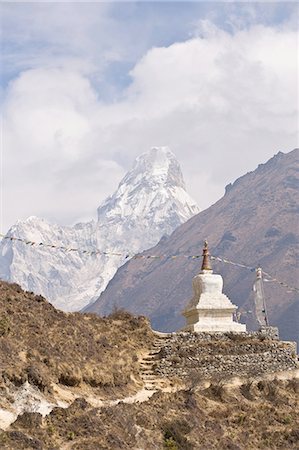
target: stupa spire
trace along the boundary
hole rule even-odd
[[[209,251],[208,246],[208,242],[206,239],[204,242],[203,253],[202,255],[203,257],[201,269],[201,271],[212,271],[212,270]]]

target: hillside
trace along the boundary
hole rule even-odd
[[[280,152],[266,163],[259,165],[256,170],[243,176],[227,187],[225,194],[219,201],[178,228],[168,239],[164,239],[155,247],[143,253],[145,259],[132,259],[120,268],[98,300],[86,310],[106,315],[111,309],[111,305],[117,305],[138,314],[143,314],[150,317],[154,330],[169,331],[179,329],[184,323],[181,313],[188,300],[192,297],[192,278],[199,272],[199,263],[197,259],[178,258],[174,260],[166,258],[162,255],[200,255],[203,239],[208,239],[212,255],[222,257],[254,267],[262,266],[263,270],[292,286],[296,286],[298,281],[298,231],[299,193],[298,188],[299,150],[297,149],[285,154]],[[281,335],[284,339],[299,340],[299,323],[298,294],[286,291],[278,283],[265,283],[268,310],[271,323],[279,326]],[[222,274],[224,281],[224,292],[231,298],[232,302],[243,308],[242,321],[251,320],[248,311],[252,310],[250,299],[255,275],[249,270],[213,261],[214,271]],[[146,259],[146,255],[161,255],[161,259]]]
[[[5,408],[8,404],[5,394],[14,386],[18,387],[27,381],[45,395],[47,400],[55,403],[55,397],[59,398],[59,392],[55,390],[57,386],[71,388],[75,391],[79,385],[81,394],[119,396],[136,391],[142,384],[139,374],[138,353],[149,346],[153,340],[153,334],[146,319],[141,317],[137,318],[130,315],[114,313],[108,318],[100,318],[95,315],[82,315],[78,313],[64,313],[57,310],[42,297],[24,291],[17,285],[0,282],[0,365],[1,369],[0,380],[2,391],[0,407]]]
[[[66,313],[58,311],[41,297],[21,290],[19,286],[0,282],[0,430],[0,448],[4,450],[40,450],[69,449],[78,450],[161,449],[184,450],[212,448],[222,450],[295,449],[298,441],[298,379],[294,378],[297,366],[293,345],[271,339],[268,335],[257,333],[242,335],[223,333],[217,335],[184,333],[165,335],[153,333],[145,317],[135,317],[123,311],[115,311],[110,317],[100,318],[93,314]]]

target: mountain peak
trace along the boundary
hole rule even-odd
[[[167,147],[152,147],[149,151],[144,153],[137,157],[131,170],[127,174],[121,182],[120,186],[124,184],[133,184],[146,183],[150,185],[156,184],[161,185],[166,184],[174,186],[178,186],[185,190],[185,185],[179,162],[178,161],[172,151]]]
[[[144,172],[150,171],[154,175],[159,175],[168,171],[170,166],[172,163],[179,164],[175,156],[171,150],[167,147],[152,147],[149,151],[142,154],[136,158],[133,170],[137,169]]]
[[[175,156],[168,147],[153,147],[147,152],[136,158],[132,168],[125,176],[120,183],[116,192],[106,200],[98,209],[98,221],[107,220],[110,222],[126,217],[131,223],[137,216],[146,220],[147,225],[152,225],[160,227],[160,222],[164,220],[165,215],[170,218],[172,230],[181,223],[185,221],[195,214],[200,212],[194,200],[189,196],[185,190],[185,185],[180,165]]]
[[[125,255],[138,253],[157,244],[161,237],[172,233],[175,228],[198,212],[197,206],[184,189],[184,183],[179,163],[168,147],[156,147],[137,158],[133,167],[123,179],[115,193],[98,208],[98,221],[78,224],[72,227],[62,227],[33,216],[18,222],[10,229],[9,233],[26,241],[43,242],[65,247],[85,250],[99,248],[102,253],[95,256],[87,255],[85,251],[72,251],[68,252],[37,245],[31,246],[17,241],[3,240],[0,244],[0,278],[21,284],[24,289],[46,296],[56,307],[69,311],[80,309],[99,296],[120,265],[125,262]],[[107,257],[103,252],[113,252],[113,256]]]

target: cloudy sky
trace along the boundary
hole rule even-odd
[[[298,4],[294,2],[269,3],[157,2],[6,2],[1,3],[2,44],[1,48],[2,68],[0,89],[2,113],[2,146],[1,150],[2,196],[1,230],[5,231],[17,220],[35,214],[56,223],[68,225],[95,217],[96,208],[106,196],[112,193],[136,156],[155,146],[169,146],[180,161],[189,193],[195,198],[201,208],[206,208],[223,195],[225,185],[264,162],[279,151],[288,152],[297,146],[298,106]]]

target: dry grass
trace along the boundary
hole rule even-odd
[[[145,448],[149,450],[154,449],[188,450],[192,449],[239,450],[280,449],[289,450],[298,448],[298,399],[294,391],[293,382],[273,380],[262,387],[253,381],[249,389],[254,391],[254,400],[249,400],[241,393],[247,391],[248,387],[229,389],[221,384],[221,392],[213,386],[212,390],[180,391],[173,393],[157,393],[149,401],[139,404],[119,404],[115,406],[99,409],[93,408],[83,400],[77,399],[67,410],[56,408],[47,418],[43,419],[37,414],[25,414],[18,419],[10,430],[0,435],[0,446],[2,450],[37,448],[49,449],[62,448],[71,442],[70,449],[107,449],[112,450]],[[269,396],[269,392],[275,392],[275,396]]]
[[[122,390],[134,389],[133,375],[138,381],[139,373],[137,354],[144,348],[148,348],[151,344],[153,337],[148,321],[142,317],[136,317],[123,311],[112,314],[110,317],[102,318],[92,314],[66,313],[57,310],[40,296],[23,292],[19,286],[0,282],[0,384],[9,384],[20,385],[27,380],[44,392],[51,393],[51,383],[58,383],[73,387],[81,386],[85,384],[101,392],[114,392],[121,395]]]

